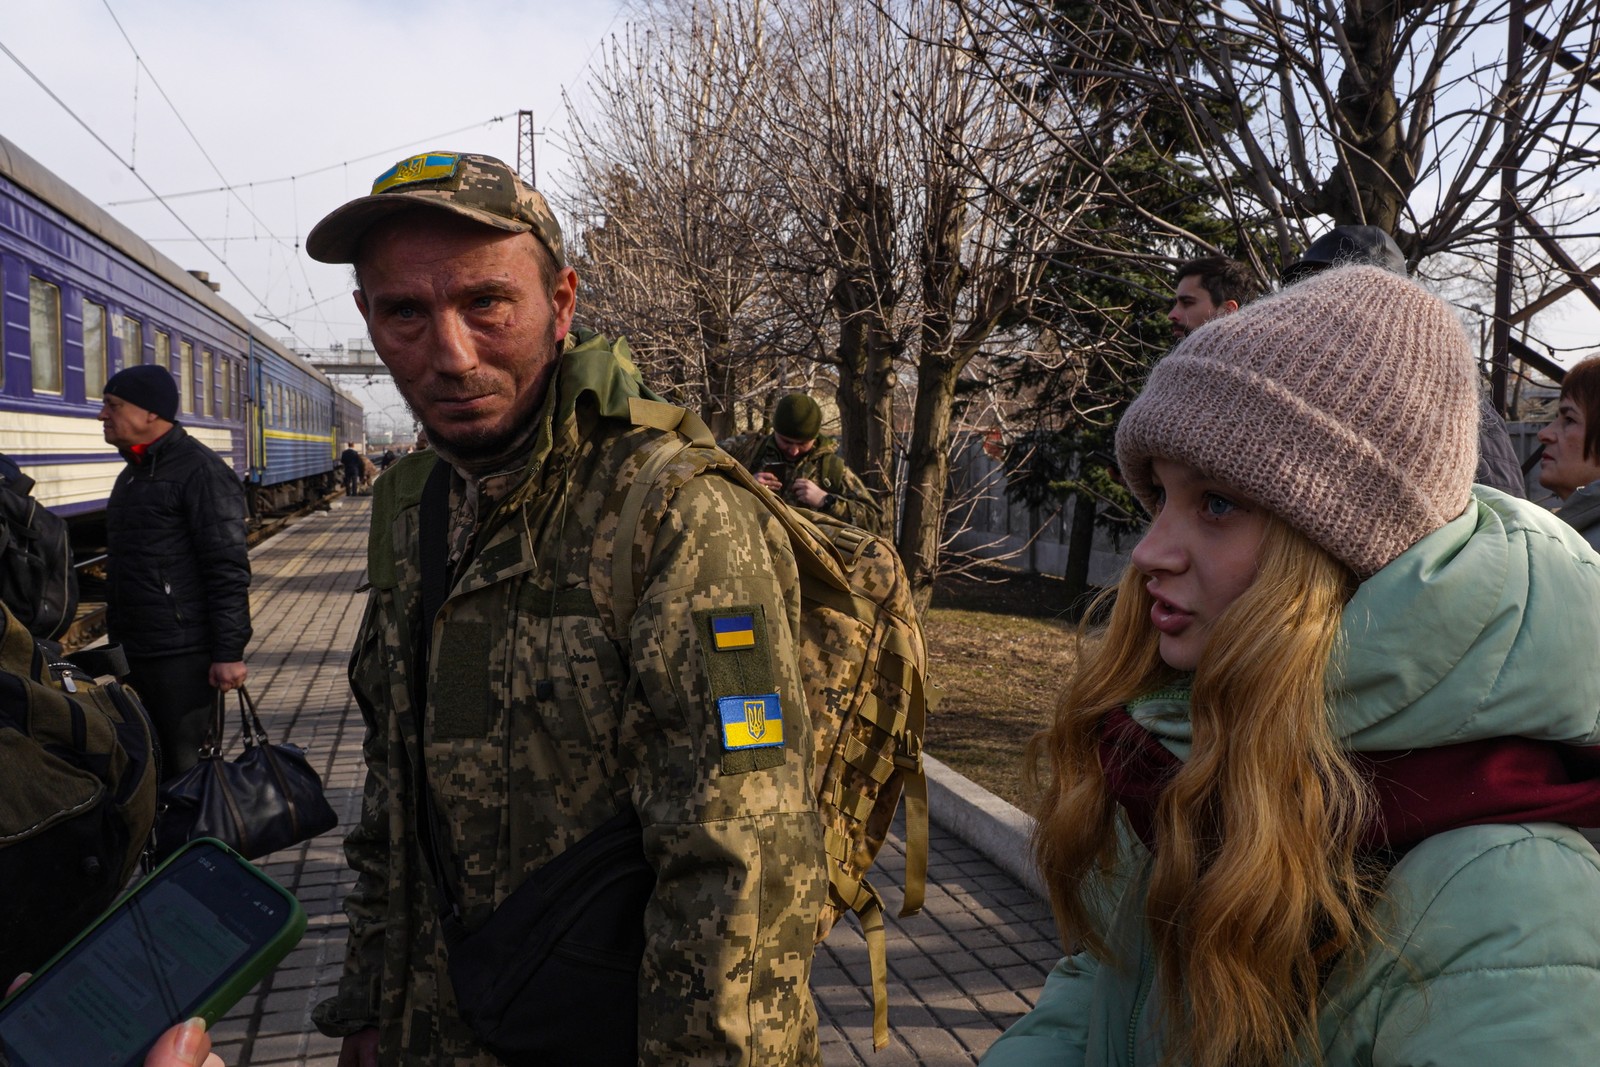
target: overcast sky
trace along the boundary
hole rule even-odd
[[[563,122],[563,91],[579,90],[603,40],[624,25],[617,0],[536,0],[530,2],[371,0],[276,0],[272,4],[191,0],[0,0],[0,43],[16,57],[0,54],[0,133],[184,267],[209,271],[224,297],[274,336],[318,348],[364,336],[344,270],[313,263],[300,250],[305,232],[328,210],[368,189],[373,177],[401,159],[429,148],[480,151],[516,163],[518,109],[532,109],[538,129]],[[380,416],[404,418],[396,393],[341,379]],[[565,165],[550,137],[536,139],[539,184],[552,185]],[[138,175],[163,196],[184,222],[159,203],[121,203],[150,198]],[[175,195],[233,185],[238,194]],[[102,147],[67,108],[111,147]],[[50,92],[23,71],[19,59]]]

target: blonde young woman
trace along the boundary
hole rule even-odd
[[[1600,560],[1572,530],[1540,508],[1472,484],[1478,419],[1475,370],[1464,333],[1448,306],[1401,277],[1367,266],[1323,273],[1196,331],[1159,364],[1117,431],[1118,460],[1129,486],[1153,514],[1098,641],[1089,643],[1050,730],[1035,742],[1048,776],[1035,849],[1070,953],[1051,974],[1036,1006],[991,1048],[984,1065],[1461,1065],[1593,1063],[1600,1054],[1600,857],[1572,825],[1600,825]]]

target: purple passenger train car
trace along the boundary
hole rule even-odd
[[[97,418],[105,379],[128,364],[149,363],[168,368],[180,386],[180,420],[189,432],[226,458],[246,484],[254,515],[298,504],[333,484],[344,440],[361,440],[361,407],[307,362],[278,344],[214,292],[204,279],[185,271],[0,136],[0,448],[36,479],[35,497],[82,529],[99,519],[122,461],[102,436]]]

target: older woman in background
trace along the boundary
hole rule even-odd
[[[1600,549],[1600,357],[1592,357],[1572,367],[1563,381],[1556,418],[1537,435],[1544,448],[1538,481],[1563,501],[1557,515],[1582,534],[1591,546]]]

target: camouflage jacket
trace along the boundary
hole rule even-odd
[[[817,1062],[816,1018],[808,987],[815,924],[826,890],[820,823],[813,798],[811,736],[792,640],[800,606],[796,564],[784,531],[757,501],[714,469],[729,458],[692,449],[663,468],[635,528],[619,531],[618,514],[632,478],[669,434],[629,415],[665,405],[640,404],[641,387],[624,345],[591,336],[566,351],[547,396],[532,456],[470,520],[472,486],[453,472],[451,534],[454,582],[431,633],[422,759],[462,875],[458,885],[468,929],[477,928],[524,878],[628,804],[638,812],[658,884],[644,914],[647,945],[638,984],[640,1064],[810,1065]],[[409,678],[421,597],[417,545],[419,499],[436,454],[424,453],[401,460],[376,483],[369,560],[370,596],[349,671],[366,723],[367,778],[361,820],[345,843],[358,882],[345,904],[351,931],[339,995],[316,1009],[318,1028],[337,1037],[376,1024],[384,1065],[495,1064],[456,1013],[444,962],[435,886],[416,846],[409,757],[418,734]],[[737,748],[718,699],[771,692],[781,747]],[[633,553],[638,603],[626,635],[616,635],[611,609],[611,554],[617,548]],[[735,619],[741,638],[721,649],[727,619]]]
[[[798,478],[807,478],[835,498],[823,508],[815,509],[873,533],[881,533],[881,515],[878,502],[857,474],[850,469],[838,454],[836,441],[828,436],[818,437],[812,449],[792,463],[783,456],[770,434],[746,433],[720,442],[720,446],[753,473],[768,470],[776,475],[786,488],[780,495],[791,506],[805,510],[787,489]]]

